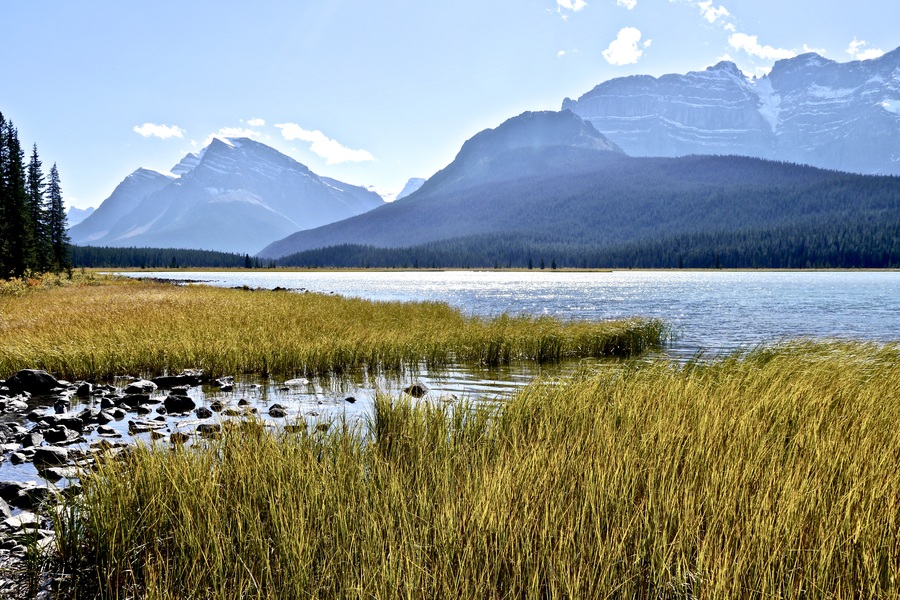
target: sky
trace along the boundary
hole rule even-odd
[[[253,2],[226,0],[81,0],[0,0],[5,63],[0,80],[0,112],[15,124],[26,149],[35,143],[46,170],[57,163],[65,199],[70,206],[98,206],[128,174],[140,167],[167,172],[187,153],[200,150],[213,136],[250,137],[274,147],[325,176],[396,193],[410,177],[428,177],[451,162],[466,138],[527,110],[559,110],[564,97],[576,98],[608,79],[637,74],[659,75],[701,70],[724,59],[734,61],[747,75],[765,75],[776,60],[812,51],[839,62],[872,58],[900,46],[900,0],[862,0],[826,3],[816,0],[381,0],[260,0]]]

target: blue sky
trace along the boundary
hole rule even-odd
[[[318,173],[353,183],[397,191],[410,176],[428,177],[451,161],[466,138],[525,110],[558,109],[564,97],[578,97],[601,82],[618,76],[696,71],[729,57],[747,74],[765,74],[776,59],[814,50],[838,62],[875,57],[900,45],[900,0],[883,0],[825,3],[809,0],[467,0],[427,2],[405,0],[234,1],[230,0],[135,1],[109,0],[1,1],[5,55],[16,48],[19,60],[5,68],[0,81],[0,111],[17,125],[23,144],[37,143],[44,164],[58,163],[66,201],[77,206],[98,205],[126,175],[141,166],[166,172],[187,152],[201,148],[214,135],[248,135],[285,152]]]

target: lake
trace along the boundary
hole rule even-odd
[[[900,272],[662,271],[567,272],[537,271],[483,271],[213,272],[138,272],[125,275],[166,279],[188,279],[222,287],[283,288],[336,294],[379,300],[441,300],[461,309],[463,313],[484,316],[512,313],[545,314],[567,319],[610,319],[633,316],[657,317],[671,324],[677,336],[666,352],[679,359],[700,352],[716,354],[791,338],[850,338],[880,341],[900,341]]]

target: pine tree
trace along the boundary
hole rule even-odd
[[[45,271],[50,267],[52,246],[51,241],[49,216],[44,195],[46,186],[41,168],[41,164],[35,143],[26,174],[27,208],[32,229],[30,245],[26,250],[28,268],[35,271]]]
[[[56,272],[71,268],[70,255],[71,257],[70,241],[67,231],[67,224],[58,171],[55,162],[50,172],[50,180],[48,190],[49,207],[47,212],[48,218],[50,249],[50,267]]]
[[[27,209],[28,201],[23,153],[18,138],[18,133],[11,121],[1,121],[0,137],[2,141],[0,145],[0,190],[0,254],[3,260],[0,278],[21,277],[30,266],[28,258],[34,228]]]

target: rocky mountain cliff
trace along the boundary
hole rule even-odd
[[[267,244],[299,230],[313,228],[365,212],[385,203],[378,195],[362,188],[317,175],[300,163],[261,143],[243,138],[224,140],[216,139],[198,155],[188,154],[173,170],[174,175],[166,175],[140,168],[127,177],[90,217],[70,229],[71,242],[80,245],[187,248],[245,253],[254,253]]]
[[[677,156],[693,154],[735,154],[807,164],[823,168],[870,174],[900,174],[900,48],[875,59],[841,64],[812,53],[776,62],[771,72],[762,78],[748,78],[732,62],[722,62],[701,72],[691,72],[684,75],[636,76],[608,80],[576,100],[566,99],[561,106],[579,115],[632,156]]]

